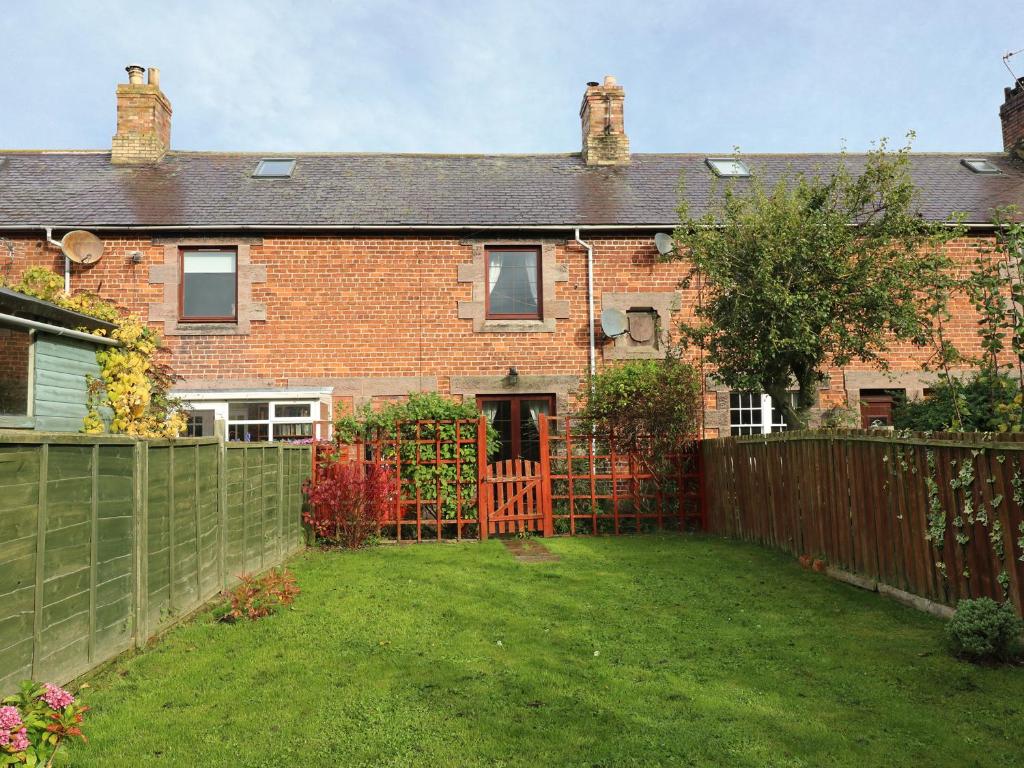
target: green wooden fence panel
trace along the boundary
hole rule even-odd
[[[0,692],[16,687],[17,682],[31,674],[33,650],[34,608],[40,468],[40,452],[37,446],[0,445],[0,557],[0,664]]]
[[[207,439],[168,441],[135,441],[114,437],[0,431],[0,696],[14,689],[19,681],[30,677],[65,682],[133,646],[139,645],[212,599],[242,573],[262,571],[280,562],[303,545],[301,484],[309,474],[309,447],[266,444],[223,444]]]

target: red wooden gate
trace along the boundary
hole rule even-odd
[[[481,530],[483,536],[498,534],[517,534],[523,532],[536,532],[549,536],[553,533],[550,503],[547,498],[546,487],[540,463],[522,459],[510,459],[486,465],[481,480],[479,499],[485,523]]]

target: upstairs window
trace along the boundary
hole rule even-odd
[[[180,283],[180,296],[179,319],[185,322],[235,322],[237,317],[237,252],[232,249],[182,249],[182,279]]]
[[[254,178],[290,178],[293,174],[296,161],[294,159],[278,158],[267,158],[260,160],[253,174]]]
[[[1002,171],[994,163],[987,159],[981,158],[963,158],[960,163],[975,173],[984,174],[998,174]]]
[[[744,178],[750,176],[750,172],[747,166],[743,161],[733,158],[707,158],[705,161],[709,168],[719,177],[731,177]]]
[[[542,300],[538,276],[540,272],[540,248],[515,247],[487,248],[485,255],[485,281],[487,288],[487,300],[486,317],[496,319],[541,319]]]

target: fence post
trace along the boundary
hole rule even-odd
[[[285,500],[284,496],[285,490],[285,464],[284,460],[285,454],[283,443],[278,443],[277,477],[278,483],[278,493],[277,497],[278,517],[277,533],[276,538],[277,557],[279,564],[283,559],[285,551],[284,544],[284,516]]]
[[[227,589],[226,558],[227,534],[227,462],[225,436],[225,422],[221,420],[215,420],[215,434],[218,440],[218,559],[218,579],[222,589]]]
[[[133,520],[135,537],[134,580],[135,598],[134,602],[135,614],[135,622],[134,631],[136,648],[143,648],[148,638],[148,452],[148,444],[140,439],[134,446],[134,467],[135,471]]]
[[[99,483],[99,467],[100,447],[98,443],[92,446],[91,467],[91,499],[90,522],[90,565],[89,618],[88,661],[91,666],[95,660],[95,644],[97,625],[96,615],[97,605],[97,599],[98,515]]]
[[[45,571],[44,567],[47,511],[47,496],[49,448],[47,442],[40,445],[40,456],[37,521],[33,630],[32,679],[39,679],[39,664],[41,653],[43,607]]]
[[[540,453],[541,489],[540,500],[542,516],[543,536],[548,537],[553,536],[553,516],[551,496],[550,448],[549,443],[549,423],[547,415],[539,414],[538,424],[539,430]]]
[[[477,458],[478,490],[477,497],[479,538],[484,541],[488,538],[489,518],[489,500],[490,494],[486,491],[487,451],[487,430],[488,424],[486,415],[480,415],[477,426]]]

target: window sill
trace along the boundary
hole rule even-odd
[[[506,332],[519,333],[542,332],[555,332],[554,320],[524,319],[485,319],[478,332],[493,332],[497,333]]]
[[[13,415],[0,415],[0,428],[9,429],[35,429],[35,421],[34,417]]]
[[[248,329],[241,326],[236,322],[196,322],[178,321],[174,326],[165,330],[165,335],[169,336],[202,335],[248,335]]]

